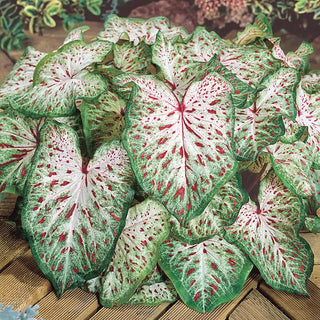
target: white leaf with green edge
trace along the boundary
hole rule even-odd
[[[241,187],[240,176],[235,176],[219,189],[201,215],[198,216],[189,221],[184,228],[173,216],[170,220],[171,228],[171,234],[175,237],[189,244],[195,244],[217,235],[224,236],[224,227],[225,227],[233,223],[242,205],[248,201],[248,195]]]
[[[160,245],[159,252],[159,264],[161,268],[167,275],[173,283],[180,297],[187,306],[199,312],[209,312],[219,305],[232,300],[240,293],[245,281],[251,270],[253,265],[243,252],[234,245],[229,243],[217,235],[210,239],[194,245],[191,245],[172,238],[166,240]]]
[[[235,90],[233,94],[234,102],[235,107],[244,107],[247,100],[249,97],[249,101],[254,95],[254,90],[248,85],[239,79],[220,62],[217,55],[214,55],[208,62],[202,63],[200,62],[196,63],[192,61],[192,58],[185,56],[185,50],[187,49],[188,43],[187,44],[166,40],[160,32],[157,37],[157,40],[152,50],[152,62],[158,65],[162,80],[170,85],[173,92],[179,97],[183,97],[187,89],[193,81],[201,80],[207,74],[214,71],[219,73],[228,81],[232,84]]]
[[[232,149],[232,139],[234,110],[231,100],[232,86],[217,73],[210,73],[202,81],[191,83],[181,103],[167,85],[152,76],[120,76],[116,78],[118,84],[134,81],[136,85],[133,90],[126,111],[126,127],[122,137],[124,145],[128,152],[134,172],[139,183],[143,190],[164,204],[167,208],[179,221],[184,223],[200,214],[206,207],[219,188],[235,174],[238,165],[235,159]]]
[[[313,73],[308,74],[303,77],[301,82],[301,86],[307,93],[311,94],[315,93],[319,93],[320,89],[320,71],[313,71]]]
[[[297,113],[296,122],[298,125],[308,127],[308,138],[306,143],[316,148],[317,154],[313,164],[316,169],[320,169],[320,91],[311,94],[304,90],[303,87],[306,86],[310,79],[310,76],[303,76],[300,83],[297,88],[296,97],[296,103]]]
[[[308,207],[307,214],[309,215],[313,215],[317,214],[317,211],[320,207],[320,170],[317,170],[311,169],[309,173],[309,180],[312,185],[314,190],[314,195],[310,198],[306,199],[302,199],[307,202],[306,204]]]
[[[290,144],[284,144],[279,142],[266,148],[266,149],[270,156],[273,168],[283,184],[287,186],[295,194],[302,197],[310,197],[315,194],[314,188],[310,180],[310,173],[312,162],[313,164],[314,149],[301,141]]]
[[[226,233],[225,237],[228,241],[233,242],[247,253],[252,261],[256,265],[265,281],[275,289],[294,293],[307,294],[306,284],[312,270],[313,264],[313,254],[310,247],[306,241],[298,235],[298,234],[304,223],[304,216],[303,207],[299,197],[293,194],[280,180],[274,173],[269,173],[267,177],[261,182],[258,199],[259,207],[251,201],[243,206],[234,224],[226,229]]]
[[[184,54],[194,61],[203,62],[208,62],[216,54],[222,64],[234,74],[242,81],[252,86],[257,88],[259,84],[267,75],[276,71],[279,67],[279,62],[272,55],[271,50],[256,47],[236,45],[230,45],[225,42],[213,32],[210,33],[203,28],[196,28],[190,41],[181,45],[185,48]]]
[[[88,26],[82,26],[75,28],[68,33],[63,43],[64,46],[66,44],[73,41],[78,40],[84,41],[83,32],[87,31],[91,28]]]
[[[113,64],[114,62],[115,67],[123,72],[138,74],[150,74],[148,68],[151,63],[151,48],[142,42],[135,46],[130,42],[126,42],[120,45],[115,44],[113,53],[114,57]]]
[[[0,113],[0,192],[6,191],[21,194],[23,190],[30,168],[34,153],[38,145],[39,137],[39,132],[46,119],[44,118],[36,120],[29,118],[18,112],[7,109]]]
[[[309,55],[313,53],[314,51],[313,46],[307,42],[303,41],[295,52],[288,52],[287,57],[288,55],[288,58],[295,67],[297,69],[304,73],[306,73],[309,69]]]
[[[52,283],[59,296],[67,289],[74,288],[82,284],[89,278],[99,275],[106,267],[112,257],[116,243],[124,226],[126,214],[134,194],[132,187],[133,181],[133,176],[127,154],[120,142],[116,141],[102,145],[96,152],[93,158],[87,163],[82,159],[78,145],[78,138],[75,132],[67,126],[53,121],[47,121],[40,132],[40,142],[34,157],[33,164],[24,191],[25,202],[22,213],[22,224],[27,236],[34,256],[41,270]]]
[[[284,134],[285,130],[282,117],[294,118],[296,113],[295,104],[295,89],[298,79],[298,73],[295,69],[282,68],[265,79],[262,83],[264,89],[257,93],[257,98],[249,108],[243,109],[236,109],[234,138],[235,140],[235,150],[239,159],[244,160],[249,160],[254,161],[263,148],[276,142],[280,136]]]
[[[270,38],[269,41],[273,44],[272,51],[273,56],[277,59],[281,61],[281,65],[287,67],[291,68],[295,68],[296,67],[294,63],[291,62],[291,61],[284,52],[280,45],[280,38]]]
[[[39,62],[46,54],[36,50],[32,47],[27,47],[23,54],[16,63],[5,80],[1,83],[0,90],[0,108],[9,104],[9,97],[20,96],[32,88],[33,82],[33,77],[34,71],[36,67]]]
[[[141,283],[141,287],[143,285],[147,285],[155,283],[163,282],[166,278],[164,274],[158,266],[157,264],[153,269],[145,278]]]
[[[129,298],[128,304],[133,305],[139,305],[141,304],[149,306],[153,306],[158,305],[165,302],[173,303],[178,299],[178,295],[176,290],[174,286],[170,280],[166,280],[164,281],[151,284],[147,285],[143,285],[137,289],[130,299]]]
[[[113,257],[105,272],[103,273],[101,282],[102,286],[99,295],[101,304],[106,307],[118,306],[127,302],[145,277],[152,271],[156,264],[158,259],[157,251],[160,244],[169,234],[169,224],[167,220],[169,215],[165,208],[158,202],[152,199],[148,199],[143,202],[135,206],[130,208],[126,219],[126,223],[117,243]]]
[[[103,143],[114,140],[120,140],[125,125],[124,114],[126,106],[126,102],[110,91],[108,91],[101,95],[98,100],[88,100],[84,99],[81,106],[81,114],[84,132],[88,149],[90,154],[93,154],[97,147],[98,147]]]
[[[305,225],[308,230],[315,234],[317,234],[320,230],[320,218],[317,216],[309,216],[305,218]]]
[[[282,136],[280,136],[280,141],[284,143],[293,143],[297,141],[302,137],[306,130],[306,127],[301,126],[296,123],[296,121],[293,121],[287,118],[283,118],[283,122],[285,127],[285,134]]]
[[[164,17],[157,17],[151,18],[147,20],[134,18],[122,18],[115,15],[109,15],[106,20],[104,26],[104,31],[98,32],[98,39],[105,40],[116,43],[121,39],[128,40],[132,42],[136,45],[143,40],[147,44],[151,45],[155,42],[157,33],[161,30],[161,31],[169,40],[178,36],[180,36],[185,39],[188,35],[187,31],[184,28],[172,26],[168,19]]]
[[[75,105],[76,99],[84,97],[89,98],[95,98],[107,90],[107,84],[100,75],[86,70],[92,63],[102,62],[104,58],[112,49],[112,44],[107,42],[97,41],[87,45],[81,41],[73,41],[66,44],[57,51],[44,57],[37,66],[34,72],[33,87],[22,95],[14,96],[10,100],[13,108],[33,117],[38,117],[45,116],[52,117],[72,115],[75,111]]]

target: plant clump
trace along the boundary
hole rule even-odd
[[[313,254],[309,245],[298,233],[304,225],[315,233],[319,230],[320,184],[319,180],[320,158],[319,71],[309,71],[308,57],[313,47],[304,41],[295,52],[284,53],[266,18],[262,14],[233,40],[222,40],[217,33],[198,26],[191,35],[183,28],[174,26],[164,17],[148,19],[121,18],[112,14],[93,42],[85,43],[83,36],[88,27],[81,27],[71,31],[60,48],[52,53],[43,53],[29,46],[0,86],[0,193],[16,193],[24,197],[20,210],[22,226],[38,265],[53,285],[59,297],[66,290],[81,286],[99,295],[101,304],[109,308],[127,303],[153,305],[181,298],[186,305],[200,312],[207,312],[238,296],[254,264],[268,284],[276,289],[307,295],[306,283],[313,269]]]

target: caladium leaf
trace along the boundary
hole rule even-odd
[[[318,93],[320,90],[320,72],[318,71],[314,71],[314,72],[304,76],[302,79],[301,83],[301,87],[308,93],[311,94]]]
[[[320,230],[320,218],[317,216],[307,216],[305,220],[305,225],[307,229],[311,231],[311,232],[315,234],[319,232]]]
[[[288,55],[288,58],[295,67],[296,69],[301,71],[303,73],[307,73],[309,69],[309,55],[313,53],[314,51],[313,47],[312,45],[308,43],[303,41],[299,47],[295,52],[288,52],[287,57]]]
[[[185,55],[185,51],[188,47],[188,44],[166,40],[160,32],[157,37],[157,40],[152,50],[152,62],[158,66],[163,81],[170,85],[173,92],[179,97],[183,97],[187,89],[193,81],[197,81],[202,79],[207,74],[214,71],[217,72],[233,85],[235,91],[233,94],[233,100],[235,107],[244,107],[248,97],[251,99],[254,95],[254,90],[248,85],[240,80],[221,63],[216,55],[206,63],[194,63],[191,58]]]
[[[318,170],[311,169],[309,173],[309,180],[314,190],[314,195],[310,198],[306,199],[302,199],[307,202],[306,204],[308,208],[306,211],[308,215],[316,215],[318,212],[319,207],[320,209],[320,171]]]
[[[90,154],[93,154],[97,147],[106,142],[120,139],[125,125],[124,118],[124,114],[126,106],[126,102],[110,91],[108,91],[101,95],[98,100],[88,100],[84,99],[81,106],[81,114],[83,125],[83,127],[88,149]]]
[[[39,137],[39,132],[45,121],[45,118],[34,120],[25,116],[19,112],[7,109],[0,113],[0,192],[4,191],[22,194],[23,189],[29,172],[34,153],[38,145]]]
[[[135,46],[131,42],[126,42],[120,45],[115,44],[113,53],[114,55],[114,60],[113,62],[116,68],[117,68],[123,72],[138,74],[150,74],[148,68],[151,62],[151,48],[142,42]]]
[[[229,301],[235,298],[240,292],[252,268],[252,264],[242,251],[222,238],[216,235],[212,238],[203,242],[193,245],[188,244],[172,238],[165,240],[161,245],[159,249],[159,264],[161,268],[168,276],[173,283],[179,295],[183,302],[193,309],[200,312],[208,312],[221,304]]]
[[[40,141],[26,185],[24,192],[25,202],[22,213],[22,224],[30,243],[33,254],[41,270],[50,279],[59,295],[66,290],[79,286],[87,279],[99,274],[106,266],[112,257],[117,240],[125,223],[125,217],[134,194],[132,187],[133,177],[127,154],[118,140],[102,145],[96,152],[92,160],[85,164],[79,151],[77,135],[72,129],[65,125],[52,121],[48,121],[41,130]]]
[[[83,97],[92,98],[96,97],[107,90],[107,84],[100,75],[93,73],[86,69],[93,63],[103,61],[104,57],[112,50],[112,43],[97,41],[87,45],[82,41],[73,41],[66,44],[57,51],[44,57],[34,70],[33,87],[22,95],[15,96],[10,99],[12,107],[30,116],[37,118],[44,116],[54,117],[55,116],[65,116],[72,115],[75,111],[75,100]]]
[[[184,53],[194,61],[207,62],[216,54],[223,65],[244,82],[256,88],[258,88],[261,81],[269,74],[277,70],[280,66],[278,61],[272,55],[271,50],[262,48],[248,46],[234,45],[230,45],[225,42],[213,32],[208,32],[203,28],[196,28],[190,41],[186,45],[182,44],[185,49]]]
[[[282,68],[263,81],[264,89],[257,93],[257,98],[249,108],[243,109],[236,109],[235,134],[234,133],[235,143],[235,148],[238,158],[242,160],[249,160],[254,161],[262,149],[266,146],[274,143],[278,140],[279,136],[283,135],[285,130],[283,125],[282,116],[290,118],[295,117],[295,96],[294,92],[298,79],[298,73],[295,69]]]
[[[233,107],[231,101],[232,86],[217,73],[208,74],[202,81],[192,83],[186,92],[181,103],[166,85],[152,76],[132,77],[120,76],[116,79],[119,84],[134,81],[136,85],[133,90],[126,111],[126,126],[123,136],[123,143],[129,154],[133,168],[138,181],[143,190],[162,202],[179,221],[184,223],[200,214],[205,208],[219,188],[235,174],[237,167],[231,144],[233,127]]]
[[[316,157],[314,163],[315,168],[320,168],[320,91],[310,94],[302,88],[308,86],[312,77],[304,76],[301,80],[300,84],[297,88],[297,95],[296,102],[297,114],[296,121],[298,125],[308,127],[308,138],[306,143],[316,148]]]
[[[306,241],[297,234],[304,223],[304,215],[302,203],[299,198],[295,195],[285,186],[282,183],[275,173],[269,173],[267,177],[260,183],[259,198],[259,206],[251,201],[243,206],[240,211],[238,217],[232,226],[226,228],[226,239],[243,249],[258,268],[262,276],[269,285],[276,289],[294,293],[307,294],[306,284],[312,270],[313,262],[313,255],[310,247]]]
[[[76,28],[75,28],[68,33],[64,41],[63,45],[73,41],[78,40],[84,41],[83,32],[84,32],[90,29],[90,27],[88,26],[81,26]]]
[[[11,97],[23,95],[24,93],[32,88],[33,82],[33,77],[34,71],[37,65],[40,61],[46,54],[36,50],[32,47],[28,46],[22,55],[16,63],[5,80],[1,83],[0,90],[0,107],[2,108],[9,104],[9,98]]]
[[[284,144],[279,142],[266,148],[270,155],[273,168],[280,179],[292,192],[301,197],[309,197],[313,195],[315,191],[310,179],[310,171],[313,161],[314,149],[301,141],[290,144]]]
[[[152,306],[158,305],[165,302],[170,302],[170,303],[174,302],[178,299],[178,295],[176,290],[174,286],[170,280],[166,280],[162,282],[158,282],[148,285],[146,284],[139,287],[129,300],[128,304],[133,305],[137,305],[141,304],[145,305]]]
[[[165,208],[158,202],[152,199],[148,199],[143,202],[131,208],[128,213],[125,226],[120,236],[112,259],[107,269],[102,276],[102,287],[100,291],[100,302],[106,307],[110,307],[127,303],[129,299],[145,277],[150,273],[155,266],[158,258],[156,253],[160,244],[169,235],[169,223],[166,221],[169,215]]]
[[[293,143],[299,140],[303,135],[306,130],[306,127],[301,126],[296,123],[296,122],[291,120],[287,118],[283,118],[283,122],[286,130],[284,135],[280,137],[280,141],[284,143]]]
[[[116,43],[121,39],[128,40],[132,42],[136,45],[143,40],[146,44],[151,45],[155,42],[157,33],[158,33],[160,29],[162,33],[166,35],[166,38],[171,39],[181,36],[182,38],[186,38],[188,35],[187,31],[181,27],[176,27],[172,25],[167,18],[163,17],[159,17],[151,18],[147,20],[134,18],[121,18],[116,15],[109,15],[106,20],[104,26],[104,31],[98,33],[98,39],[106,40],[111,42]]]
[[[189,244],[195,244],[217,235],[224,236],[224,227],[233,223],[242,205],[248,201],[248,194],[241,188],[240,177],[235,176],[219,189],[201,215],[194,218],[187,223],[185,227],[181,226],[175,218],[170,218],[171,230],[171,234],[175,237]]]

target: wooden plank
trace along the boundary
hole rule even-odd
[[[314,265],[313,271],[311,275],[309,280],[313,282],[319,289],[320,287],[320,265]]]
[[[228,319],[231,320],[257,320],[255,319],[264,320],[290,320],[286,315],[275,306],[267,299],[257,290],[253,289],[247,296],[235,309],[230,315]]]
[[[17,199],[17,195],[13,194],[8,194],[8,196],[1,202],[0,203],[0,218],[3,219],[7,220],[10,215],[12,214],[15,207],[16,199]]]
[[[306,240],[309,244],[314,254],[314,263],[316,264],[320,264],[320,233],[315,234],[311,233],[303,233],[299,235]]]
[[[235,307],[252,289],[257,288],[260,277],[258,273],[255,272],[250,274],[240,294],[233,300],[227,303],[221,305],[216,308],[210,312],[205,314],[200,313],[191,309],[184,304],[180,300],[175,303],[159,320],[204,320],[208,319],[221,320],[225,320],[230,313]]]
[[[53,320],[79,320],[88,319],[95,314],[99,306],[97,297],[93,294],[90,294],[79,288],[74,289],[64,293],[61,298],[58,298],[54,291],[51,292],[39,302],[39,311],[38,318],[48,319]]]
[[[170,306],[170,303],[164,303],[158,306],[130,305],[124,305],[110,309],[104,308],[100,309],[90,320],[105,320],[109,319],[124,320],[132,320],[130,319],[139,320],[153,320],[158,319],[160,315],[164,313]]]
[[[12,305],[14,309],[21,311],[26,309],[28,305],[32,305],[36,303],[51,291],[51,285],[41,272],[31,254],[31,249],[25,254],[18,258],[8,267],[0,273],[0,300],[3,305]]]
[[[9,72],[12,68],[13,64],[9,58],[7,56],[1,49],[0,52],[0,82],[7,76]]]
[[[15,227],[4,222],[5,221],[0,221],[0,270],[9,264],[9,263],[29,249],[29,245],[27,241],[20,238],[16,232]]]
[[[305,295],[291,294],[287,293],[283,291],[274,290],[263,281],[262,281],[259,287],[259,291],[263,293],[273,303],[284,311],[286,315],[287,315],[294,320],[311,320],[320,319],[320,289],[316,285],[309,281],[307,287],[310,297]]]

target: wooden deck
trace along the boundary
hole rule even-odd
[[[181,301],[171,304],[165,303],[155,307],[137,306],[123,306],[112,309],[107,309],[100,306],[95,295],[89,294],[79,288],[66,292],[59,300],[54,292],[50,283],[43,275],[37,266],[31,254],[27,241],[21,239],[13,226],[5,222],[13,211],[16,197],[11,195],[0,204],[0,302],[6,305],[11,305],[18,310],[24,310],[28,305],[39,304],[40,310],[38,317],[47,320],[111,320],[130,319],[153,320],[157,319],[166,320],[200,320],[209,319],[220,320],[224,319],[237,320],[289,319],[304,320],[313,320],[320,319],[320,235],[305,232],[301,234],[310,244],[315,256],[315,267],[307,287],[311,297],[296,295],[274,290],[267,285],[255,271],[250,275],[241,293],[234,301],[224,304],[207,314],[201,314],[186,307]],[[42,51],[51,52],[61,45],[66,34],[61,28],[54,31],[46,31],[43,37],[31,35],[28,44]],[[21,55],[23,51],[15,51],[8,54],[0,50],[0,82],[11,69],[14,63]],[[103,27],[102,23],[90,22],[91,29],[86,34],[87,38],[94,37]]]

